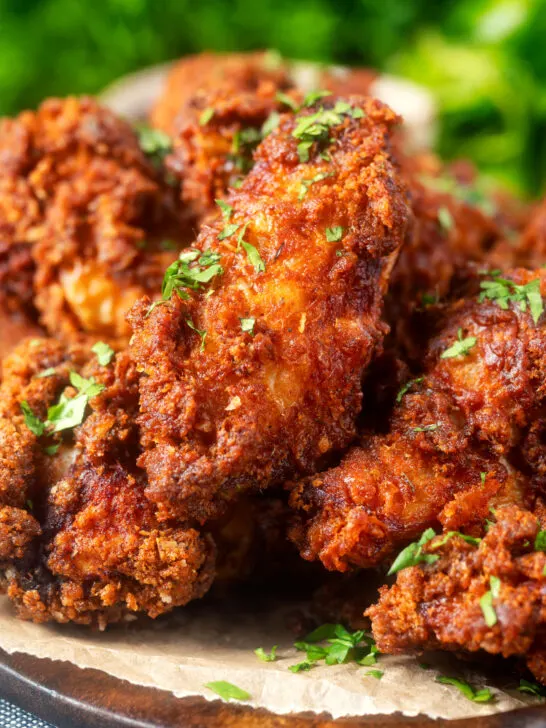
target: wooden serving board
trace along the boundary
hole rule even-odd
[[[340,728],[482,728],[538,728],[546,725],[546,706],[524,709],[482,718],[452,721],[434,720],[424,717],[409,718],[397,715],[332,720],[327,716],[305,714],[279,716],[260,709],[253,709],[240,704],[227,704],[220,701],[209,702],[201,698],[178,699],[170,693],[131,684],[95,670],[83,670],[69,663],[40,659],[22,654],[8,655],[0,649],[0,695],[59,728]]]

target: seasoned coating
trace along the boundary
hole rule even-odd
[[[154,617],[207,592],[214,574],[214,546],[210,538],[183,524],[159,523],[144,493],[145,476],[135,465],[138,434],[135,422],[138,407],[137,370],[126,354],[120,354],[112,364],[102,367],[85,346],[67,347],[46,338],[23,343],[5,362],[5,378],[0,390],[0,564],[4,571],[4,586],[20,617],[37,621],[77,622],[101,627],[140,611]],[[67,379],[72,371],[105,385],[104,391],[89,400],[89,415],[82,425],[58,435],[37,437],[24,422],[19,403],[25,400],[41,420],[63,392],[70,399],[76,392]],[[47,454],[45,448],[55,442],[60,446],[57,454]],[[53,369],[47,377],[37,377],[41,372]]]
[[[546,262],[546,198],[535,207],[521,235],[513,235],[503,239],[494,247],[489,256],[490,266],[504,269],[509,265],[513,267],[518,266],[534,269],[543,266]]]
[[[348,100],[325,99],[325,112],[306,108],[297,119],[289,113],[256,150],[256,164],[239,190],[229,196],[231,234],[224,238],[226,221],[220,220],[204,227],[196,243],[197,250],[220,253],[224,273],[211,282],[212,295],[189,294],[187,300],[177,297],[151,311],[144,301],[132,313],[133,331],[131,354],[141,371],[139,420],[143,452],[138,462],[148,475],[147,495],[163,517],[209,519],[242,491],[274,485],[295,474],[314,472],[331,454],[348,445],[355,436],[355,421],[361,406],[361,376],[385,333],[379,314],[391,267],[406,232],[409,210],[389,154],[389,129],[398,117],[377,101],[355,97]],[[326,114],[330,122],[326,160],[313,145],[309,162],[300,163],[294,129],[314,113]],[[252,321],[252,332],[242,330],[241,320]],[[339,115],[332,110],[338,103],[348,111]],[[305,186],[317,175],[330,175]]]
[[[259,96],[263,91],[272,89],[285,90],[293,85],[289,78],[287,65],[269,52],[218,54],[207,52],[183,58],[174,64],[168,75],[163,92],[150,112],[150,123],[170,135],[176,135],[179,120],[188,112],[188,105],[195,104],[201,95],[206,96],[208,92],[223,90],[226,98],[242,94],[250,95],[254,93]]]
[[[528,477],[533,458],[527,457],[528,466],[522,474],[517,470],[534,424],[541,419],[546,392],[546,322],[543,314],[535,325],[528,304],[523,312],[520,302],[510,302],[504,311],[496,300],[460,300],[447,311],[445,328],[431,343],[423,376],[402,389],[390,420],[388,433],[364,437],[360,447],[351,449],[339,467],[292,485],[291,504],[297,511],[297,520],[290,533],[305,559],[320,559],[327,568],[339,570],[377,565],[402,543],[420,535],[427,527],[441,525],[446,529],[479,528],[492,504],[524,503],[528,495]],[[546,272],[518,270],[510,278],[521,287],[539,279],[542,296],[546,295]],[[469,344],[465,354],[441,357],[461,338]],[[537,476],[542,462],[537,458]]]
[[[65,100],[49,99],[35,112],[24,112],[15,119],[5,119],[0,122],[0,305],[11,310],[19,310],[32,320],[36,308],[41,323],[54,335],[72,339],[81,332],[114,339],[123,339],[129,331],[123,315],[139,296],[159,290],[163,269],[175,255],[161,249],[165,240],[174,241],[178,248],[184,236],[176,201],[177,191],[164,182],[160,173],[140,148],[137,135],[129,125],[89,98],[69,98]]]
[[[546,684],[546,651],[544,643],[546,616],[546,553],[535,549],[535,539],[541,527],[536,515],[513,505],[495,510],[494,522],[478,546],[469,544],[456,534],[447,540],[441,536],[428,541],[423,548],[423,553],[439,557],[432,563],[408,567],[399,572],[395,586],[381,586],[379,601],[365,612],[371,618],[374,637],[381,653],[421,652],[426,649],[438,649],[475,652],[481,650],[506,657],[519,656],[525,659],[529,668],[540,682]],[[493,617],[489,616],[488,623],[480,602],[490,592]]]

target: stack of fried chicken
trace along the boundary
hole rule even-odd
[[[135,128],[90,98],[51,100],[0,125],[0,307],[2,363],[0,393],[0,582],[21,619],[72,622],[100,627],[142,614],[155,617],[205,595],[215,581],[248,573],[257,534],[286,559],[316,561],[330,571],[353,572],[365,583],[370,568],[381,568],[387,583],[367,612],[380,651],[393,654],[435,648],[522,657],[538,680],[546,684],[546,314],[546,205],[524,205],[499,192],[486,195],[467,163],[442,164],[431,152],[410,153],[401,118],[367,93],[374,74],[356,71],[342,78],[325,72],[317,92],[302,93],[281,60],[258,53],[217,57],[206,54],[178,63],[146,126]]]

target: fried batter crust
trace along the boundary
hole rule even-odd
[[[496,509],[495,521],[477,548],[456,535],[442,545],[442,537],[435,538],[425,545],[423,552],[440,556],[434,563],[406,568],[399,572],[395,586],[381,586],[379,601],[365,612],[371,618],[374,637],[381,652],[388,653],[417,652],[427,649],[464,650],[472,652],[480,650],[504,656],[523,656],[537,679],[546,685],[546,652],[544,645],[546,616],[545,581],[546,553],[534,550],[535,539],[541,526],[535,514],[514,506]],[[491,576],[499,580],[498,596],[493,596],[492,603],[497,622],[492,626],[487,625],[479,602],[491,588]]]
[[[327,568],[344,571],[354,566],[365,567],[379,564],[401,543],[419,536],[426,528],[440,523],[447,529],[476,526],[484,520],[491,505],[526,502],[528,473],[520,474],[511,463],[521,464],[520,450],[533,423],[541,417],[546,393],[546,348],[544,315],[536,326],[528,310],[522,311],[518,302],[503,311],[496,302],[473,300],[459,302],[451,307],[444,330],[431,342],[423,379],[411,385],[393,411],[388,434],[364,437],[361,446],[350,451],[339,467],[292,485],[291,505],[297,512],[297,520],[290,533],[305,559],[320,559]],[[463,337],[475,337],[476,342],[465,355],[441,358],[441,354],[457,341],[459,329]],[[541,270],[534,272],[521,270],[513,272],[512,279],[520,285],[539,278],[543,296],[546,292],[546,274]]]
[[[176,206],[177,191],[168,186],[140,148],[137,136],[130,126],[90,98],[70,98],[63,100],[51,99],[44,102],[36,112],[24,112],[14,119],[0,121],[0,303],[9,310],[18,309],[31,317],[35,306],[42,324],[54,335],[71,339],[82,331],[103,337],[122,338],[129,332],[123,315],[139,296],[159,289],[164,268],[175,254],[162,251],[160,243],[165,239],[175,240],[179,246],[184,236]]]
[[[355,420],[361,405],[361,376],[386,330],[380,320],[381,303],[394,258],[405,234],[410,213],[389,153],[389,129],[398,117],[377,101],[355,97],[348,101],[365,112],[361,120],[345,115],[341,124],[330,129],[329,162],[313,152],[310,162],[300,164],[293,132],[296,123],[292,114],[282,118],[279,130],[269,135],[256,151],[256,164],[241,187],[227,199],[233,210],[229,223],[240,228],[222,242],[217,239],[225,224],[221,219],[203,228],[195,247],[219,252],[224,270],[209,298],[198,294],[185,301],[177,297],[149,313],[146,301],[132,311],[133,338],[130,351],[141,372],[139,420],[143,452],[138,462],[148,474],[147,495],[157,506],[162,518],[191,516],[203,521],[217,513],[242,490],[264,488],[297,473],[312,473],[329,454],[347,446],[355,435]],[[266,269],[257,273],[236,238],[244,229],[244,241],[257,247]],[[301,182],[322,172],[334,174],[312,185],[301,199]],[[341,241],[327,241],[326,228],[343,227]],[[241,330],[241,318],[255,318],[253,336]],[[207,334],[203,352],[200,339],[188,323]]]
[[[102,627],[141,611],[153,618],[206,593],[213,579],[215,550],[211,538],[184,524],[159,523],[144,493],[145,475],[135,465],[138,436],[135,422],[138,405],[138,374],[127,354],[121,354],[107,367],[101,367],[85,345],[68,347],[45,338],[20,345],[5,363],[5,378],[0,390],[0,564],[4,571],[4,586],[20,617],[37,621],[70,621]],[[75,395],[67,376],[74,371],[103,383],[107,388],[90,402],[90,414],[82,425],[58,441],[61,447],[56,455],[45,455],[44,446],[52,441],[37,438],[24,423],[18,404],[25,399],[38,417],[45,418],[48,406],[57,401],[60,394]],[[36,374],[53,367],[55,373],[39,379]]]

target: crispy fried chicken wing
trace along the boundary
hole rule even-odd
[[[291,503],[299,515],[291,534],[305,559],[320,559],[327,568],[340,570],[376,565],[383,561],[398,545],[421,534],[428,527],[440,523],[447,529],[480,527],[491,505],[506,503],[524,503],[528,495],[528,479],[533,461],[530,446],[525,468],[522,461],[533,425],[541,419],[545,402],[546,360],[545,320],[539,298],[546,293],[546,273],[517,270],[507,281],[488,284],[500,286],[490,298],[459,301],[446,312],[447,324],[431,344],[423,376],[407,383],[400,393],[386,434],[365,436],[361,444],[346,455],[340,466],[292,485]],[[540,457],[535,457],[537,476],[543,463]]]
[[[131,314],[134,333],[131,351],[141,373],[139,420],[144,450],[138,463],[148,472],[147,496],[156,504],[162,516],[209,518],[243,490],[267,487],[297,473],[311,473],[331,454],[348,445],[355,435],[355,421],[361,406],[361,377],[385,331],[379,317],[390,270],[407,229],[409,210],[389,154],[389,128],[398,118],[381,103],[356,97],[348,101],[327,99],[319,109],[306,109],[296,118],[289,113],[257,149],[255,166],[239,190],[229,196],[227,218],[204,227],[196,243],[196,251],[219,255],[224,273],[211,282],[212,295],[179,296],[149,312],[149,303],[141,302]],[[298,130],[320,126],[328,136],[325,156],[315,144],[307,145],[310,161],[299,162]]]
[[[161,248],[166,241],[180,249],[184,236],[176,190],[168,186],[141,148],[136,134],[129,125],[89,98],[45,101],[36,112],[24,112],[15,119],[4,119],[0,124],[0,305],[9,310],[18,309],[32,320],[37,309],[41,323],[54,335],[72,339],[81,332],[122,340],[129,332],[123,315],[139,296],[159,290],[164,267],[175,256]]]
[[[540,682],[546,684],[546,645],[544,640],[546,619],[545,583],[546,554],[534,546],[541,524],[532,512],[511,506],[497,509],[488,532],[478,545],[470,544],[458,535],[437,537],[427,542],[422,549],[434,562],[402,569],[393,587],[381,586],[379,601],[365,612],[372,620],[373,633],[380,651],[386,653],[419,652],[426,649],[439,649],[474,652],[480,650],[506,657],[519,656],[525,659],[529,668]]]

